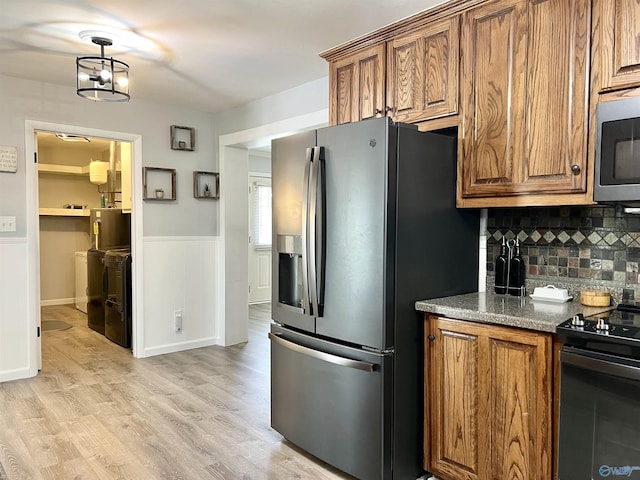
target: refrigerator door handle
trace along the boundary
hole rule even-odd
[[[309,219],[310,182],[312,158],[314,147],[306,148],[306,160],[303,187],[302,231],[302,305],[304,314],[311,315],[309,299],[309,273],[308,269],[309,261],[308,229]]]
[[[334,364],[371,373],[377,370],[379,366],[376,364],[347,358],[331,354],[313,349],[288,340],[277,334],[269,332],[268,336],[271,341],[283,347],[310,357]]]
[[[308,239],[308,268],[309,290],[312,313],[316,317],[320,316],[318,297],[318,272],[317,268],[318,262],[318,251],[319,243],[318,233],[320,233],[317,227],[317,223],[318,207],[317,203],[318,195],[318,180],[319,176],[322,147],[314,147],[311,165],[311,169],[309,183],[309,198]]]

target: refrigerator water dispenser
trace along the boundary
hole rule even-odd
[[[301,236],[285,235],[278,235],[277,240],[278,266],[278,301],[283,304],[299,308],[302,308],[302,241]]]

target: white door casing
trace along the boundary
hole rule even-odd
[[[132,266],[132,296],[133,300],[132,323],[132,354],[138,358],[144,350],[143,305],[142,297],[143,287],[143,243],[142,194],[134,185],[142,185],[142,135],[38,121],[26,120],[25,125],[25,151],[28,159],[32,159],[35,152],[37,152],[36,132],[62,132],[91,137],[107,138],[132,143],[132,190],[131,195],[133,199],[131,245],[132,254],[136,259]],[[40,325],[40,291],[39,238],[38,181],[37,163],[28,160],[26,164],[27,198],[27,246],[29,262],[28,269],[30,298],[29,313],[32,335],[31,340],[30,365],[31,375],[36,375],[41,366],[41,342],[38,333]]]

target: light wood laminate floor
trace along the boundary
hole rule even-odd
[[[268,329],[270,304],[250,306],[249,342],[231,347],[210,347],[136,360],[130,352],[86,327],[86,316],[70,306],[45,307],[41,318],[63,320],[73,326],[68,330],[43,332],[42,343],[43,368],[37,377],[0,384],[0,462],[8,480],[27,479],[65,480],[70,479],[194,479],[344,479],[348,477],[293,446],[270,428],[269,367]]]

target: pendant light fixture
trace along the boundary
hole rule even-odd
[[[102,36],[92,34],[96,32],[81,32],[80,36],[85,40],[89,40],[93,43],[100,46],[100,56],[91,56],[77,57],[76,61],[77,71],[77,95],[98,102],[128,102],[130,98],[128,80],[129,66],[124,62],[105,57],[104,48],[113,44],[112,39]]]

